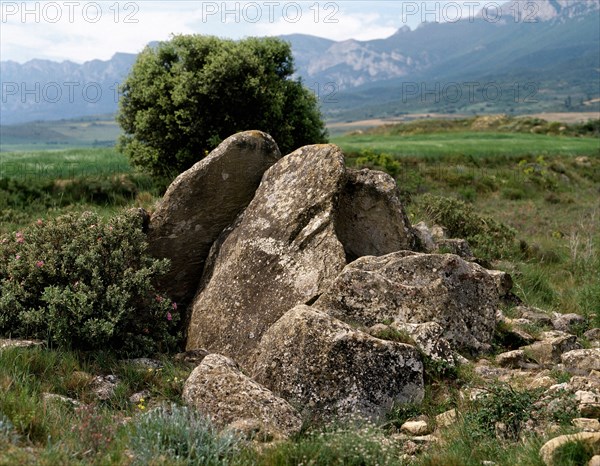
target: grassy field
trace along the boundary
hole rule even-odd
[[[106,354],[35,348],[0,351],[0,465],[25,464],[142,464],[152,451],[154,464],[195,464],[193,454],[217,455],[208,464],[281,465],[406,464],[401,447],[390,440],[405,419],[419,415],[432,416],[454,406],[464,414],[444,436],[444,444],[432,447],[409,464],[423,465],[479,465],[485,460],[500,465],[544,465],[537,451],[548,436],[532,433],[519,440],[499,439],[468,423],[470,408],[457,394],[458,388],[477,384],[470,364],[450,376],[437,368],[429,368],[426,398],[421,405],[395,407],[381,423],[363,425],[309,426],[294,439],[257,449],[219,436],[208,423],[183,410],[166,420],[157,412],[147,418],[143,414],[161,403],[181,403],[182,382],[194,367],[175,362],[167,355],[158,356],[165,368],[151,372]],[[383,169],[395,177],[411,221],[441,222],[456,237],[472,236],[474,253],[491,267],[511,272],[515,283],[514,292],[527,304],[540,307],[543,311],[574,312],[587,317],[586,329],[600,326],[600,136],[579,137],[554,134],[532,134],[530,129],[512,132],[498,127],[475,129],[428,122],[401,127],[386,127],[334,138],[346,153],[349,166]],[[25,225],[70,211],[96,210],[107,216],[133,205],[151,209],[163,188],[131,169],[126,159],[111,148],[0,153],[0,233],[12,233]],[[105,402],[94,401],[89,374],[116,374],[121,380],[118,391]],[[44,402],[43,392],[58,393],[90,404],[88,409]],[[454,224],[434,209],[435,205],[451,206]],[[151,401],[131,402],[128,397],[146,389]],[[499,241],[491,236],[494,227],[515,234]],[[488,412],[503,406],[501,396],[489,400]],[[466,231],[468,220],[480,220],[480,231]],[[570,417],[565,416],[562,431],[569,432]],[[565,375],[553,370],[550,375],[560,382]],[[534,394],[526,391],[518,394],[525,401]],[[191,421],[198,427],[193,432],[187,427]],[[174,461],[174,451],[186,453]]]
[[[332,141],[340,146],[346,153],[357,153],[367,149],[377,152],[384,152],[393,156],[402,156],[436,158],[443,158],[447,156],[486,157],[504,156],[508,155],[514,157],[537,156],[541,155],[596,156],[600,155],[600,140],[591,138],[583,138],[529,134],[508,134],[489,132],[459,132],[455,133],[409,135],[393,135],[382,137],[376,134],[356,135],[350,135],[335,137]]]
[[[104,177],[132,172],[127,158],[112,148],[78,148],[72,149],[36,150],[32,151],[26,150],[0,153],[0,178],[27,179],[71,179],[76,177],[89,176]]]

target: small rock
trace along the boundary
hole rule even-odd
[[[401,431],[409,435],[416,436],[421,436],[429,434],[431,430],[426,421],[408,421],[401,425]]]
[[[582,316],[578,314],[571,313],[565,314],[554,313],[554,317],[552,321],[553,326],[556,330],[563,331],[569,333],[574,333],[578,328],[582,328],[587,323],[586,319]]]
[[[600,417],[600,395],[596,393],[587,391],[580,390],[575,392],[575,398],[579,404],[578,408],[581,415],[585,417],[596,418]]]
[[[532,390],[542,388],[546,389],[553,385],[555,381],[552,377],[545,375],[543,376],[539,376],[532,380],[527,386],[530,390]]]
[[[600,348],[594,348],[592,349],[579,349],[570,351],[562,354],[561,359],[562,363],[569,368],[587,372],[594,370],[600,370]]]
[[[511,276],[507,273],[500,270],[489,270],[488,268],[488,272],[492,277],[496,283],[496,287],[498,290],[498,296],[502,297],[507,295],[512,289],[513,285],[513,281]]]
[[[159,369],[164,367],[163,363],[157,360],[148,358],[137,358],[135,359],[131,359],[124,361],[127,363],[140,368],[153,369]]]
[[[146,401],[150,398],[151,394],[148,390],[143,390],[143,391],[135,393],[129,397],[129,401],[132,403],[137,404],[141,402]]]
[[[424,252],[428,253],[432,253],[436,250],[436,245],[433,239],[432,233],[428,227],[424,222],[420,222],[413,226],[414,232],[419,241],[422,248]]]
[[[36,340],[29,340],[7,339],[0,339],[0,350],[4,349],[17,347],[22,348],[28,348],[38,346],[44,346],[45,344],[44,342]]]
[[[449,253],[457,255],[468,261],[473,261],[474,257],[471,249],[469,244],[466,240],[462,239],[440,239],[437,243],[437,248],[440,253]]]
[[[521,317],[529,320],[539,325],[548,327],[552,327],[552,320],[550,316],[540,309],[532,307],[522,306],[518,306],[514,309],[520,313]]]
[[[512,351],[506,352],[496,355],[496,362],[500,367],[516,369],[522,367],[529,360],[524,350],[514,350]]]
[[[452,425],[456,422],[457,418],[457,414],[456,409],[452,409],[440,414],[436,416],[436,423],[438,427],[447,427]]]
[[[248,441],[254,441],[264,443],[269,442],[275,439],[276,435],[267,428],[264,423],[261,422],[257,419],[239,419],[227,425],[224,430],[226,432],[231,432]]]
[[[600,466],[600,455],[596,455],[592,457],[588,463],[588,466]]]
[[[42,398],[45,403],[59,403],[67,405],[71,407],[77,407],[82,406],[82,403],[77,400],[62,395],[50,393],[42,393]]]
[[[576,418],[572,420],[573,426],[587,432],[596,432],[600,431],[600,422],[598,419],[584,418]]]
[[[569,335],[562,332],[544,332],[544,340],[520,348],[526,351],[528,356],[540,364],[553,364],[559,362],[562,354],[575,349],[580,349],[581,347],[574,335]]]
[[[445,228],[439,225],[433,225],[431,229],[431,234],[434,240],[436,241],[447,238],[446,237],[446,233]]]
[[[116,387],[120,380],[114,375],[108,375],[106,376],[98,376],[94,377],[91,383],[92,390],[99,400],[107,400],[113,396]]]
[[[558,436],[552,439],[542,446],[540,450],[540,455],[547,466],[558,466],[554,460],[554,456],[557,450],[557,449],[570,442],[580,442],[584,443],[593,449],[595,452],[600,451],[600,433],[595,433],[584,432],[575,434]]]
[[[585,332],[584,335],[585,338],[590,341],[600,341],[600,328],[594,328]]]
[[[206,349],[202,348],[192,349],[175,355],[174,358],[175,361],[184,363],[193,364],[196,366],[200,364],[205,357],[210,353]]]
[[[433,435],[424,435],[422,436],[418,436],[412,437],[412,441],[416,443],[426,444],[439,442],[439,438]]]

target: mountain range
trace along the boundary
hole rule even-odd
[[[600,2],[595,0],[514,0],[502,5],[500,13],[482,11],[476,17],[453,22],[422,24],[413,30],[404,25],[388,38],[367,41],[347,40],[338,42],[309,35],[295,34],[280,37],[290,42],[296,63],[297,74],[319,97],[324,115],[334,121],[396,116],[416,112],[471,113],[492,112],[521,113],[540,110],[571,111],[597,110],[600,93]],[[117,53],[108,61],[94,60],[82,64],[36,60],[21,64],[11,61],[0,62],[0,82],[2,87],[1,124],[5,125],[35,120],[61,119],[116,112],[118,98],[116,87],[128,73],[136,58],[135,54]]]

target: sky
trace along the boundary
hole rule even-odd
[[[138,53],[149,41],[168,40],[172,34],[205,34],[236,39],[251,36],[269,36],[299,33],[339,40],[355,39],[366,40],[388,37],[405,25],[414,30],[423,21],[452,22],[471,16],[483,7],[489,8],[504,3],[485,0],[455,0],[321,1],[296,1],[276,0],[254,1],[115,1],[50,1],[24,2],[0,0],[0,61],[12,60],[21,63],[35,58],[59,61],[68,60],[80,63],[94,59],[109,60],[115,52]]]

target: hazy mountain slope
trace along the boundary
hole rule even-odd
[[[523,86],[534,82],[539,88],[540,108],[559,108],[568,97],[577,102],[599,98],[600,92],[600,2],[583,0],[542,0],[536,3],[538,9],[531,9],[531,0],[514,0],[503,5],[501,21],[493,22],[480,18],[451,23],[427,23],[413,30],[403,26],[391,37],[369,41],[348,40],[339,42],[302,34],[281,36],[290,43],[295,57],[297,74],[303,78],[306,85],[319,93],[325,114],[330,117],[353,118],[358,116],[387,115],[419,110],[482,111],[481,102],[458,102],[449,106],[447,102],[420,102],[418,97],[408,104],[401,91],[410,83],[432,87],[455,82],[493,82]],[[24,64],[0,61],[0,78],[3,93],[1,105],[0,123],[7,124],[34,120],[57,119],[116,112],[117,106],[117,83],[122,82],[135,60],[135,55],[118,53],[107,61],[94,60],[80,65],[69,61],[60,63],[43,60],[33,60]],[[498,109],[511,110],[510,102],[504,102]],[[512,106],[514,111],[532,105],[526,105]]]

